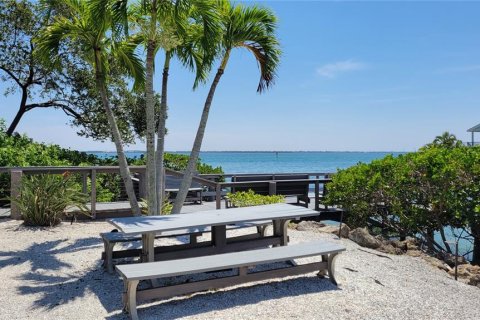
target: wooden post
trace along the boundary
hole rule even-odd
[[[318,211],[319,211],[319,181],[315,181],[315,210]]]
[[[216,185],[216,210],[221,209],[221,186],[218,182]]]
[[[270,181],[269,184],[269,195],[276,195],[276,181]]]
[[[82,173],[82,192],[85,194],[87,194],[87,188],[88,180],[87,173]]]
[[[91,172],[91,209],[92,219],[95,219],[96,217],[96,169],[92,169]]]
[[[11,197],[14,198],[19,198],[21,194],[20,187],[21,189],[21,182],[23,173],[22,170],[11,170]],[[11,218],[13,219],[20,220],[21,218],[21,212],[19,207],[13,202],[11,202]]]

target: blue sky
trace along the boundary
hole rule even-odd
[[[282,45],[283,55],[276,85],[264,94],[257,94],[258,71],[255,61],[247,51],[237,50],[232,56],[216,94],[204,139],[203,150],[248,150],[413,151],[447,130],[463,140],[470,140],[466,130],[480,122],[480,2],[418,2],[262,1],[261,5],[271,7],[279,17],[279,37]],[[167,150],[190,150],[196,130],[208,86],[192,92],[192,75],[176,64],[171,68]],[[113,144],[96,142],[76,136],[75,129],[66,124],[69,119],[60,111],[37,110],[26,114],[18,129],[39,140],[82,150],[114,150]],[[19,96],[0,97],[0,117],[6,118],[8,123],[13,117]],[[159,92],[161,72],[157,70],[155,87]],[[127,148],[141,150],[145,145],[138,143]],[[159,54],[157,66],[163,65]]]

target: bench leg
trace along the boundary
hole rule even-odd
[[[321,278],[324,278],[327,273],[327,270],[320,270],[317,275]],[[328,255],[322,255],[321,258],[322,258],[322,262],[327,262],[327,266],[328,265],[328,261],[329,257]]]
[[[273,230],[274,236],[279,237],[280,237],[280,246],[286,246],[288,243],[288,226],[289,220],[274,220],[273,223]],[[275,246],[273,247],[277,246],[279,245],[273,245]]]
[[[337,282],[335,278],[335,261],[338,255],[337,253],[333,253],[328,256],[328,275],[331,282],[335,285],[337,285]]]
[[[129,314],[131,319],[134,320],[138,320],[137,307],[136,299],[137,287],[139,282],[138,280],[134,280],[130,281],[124,280],[125,289],[123,302],[124,304],[124,312],[125,310]]]
[[[257,227],[257,232],[261,237],[265,237],[266,235],[266,226],[257,226],[256,229]]]
[[[105,239],[103,239],[104,243],[104,247],[105,257],[103,264],[108,273],[112,274],[114,272],[113,265],[113,249],[115,245],[114,241],[113,243]]]

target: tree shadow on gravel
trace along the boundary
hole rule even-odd
[[[66,261],[62,261],[61,254],[67,254],[82,255],[84,250],[98,249],[98,258],[103,247],[99,237],[90,237],[77,240],[71,243],[65,244],[68,239],[62,239],[33,244],[25,250],[17,251],[0,251],[0,269],[4,267],[30,263],[31,270],[15,277],[24,284],[17,288],[20,295],[39,295],[32,307],[50,309],[83,297],[89,292],[94,293],[108,312],[122,309],[121,300],[121,294],[123,290],[123,285],[116,275],[111,275],[105,272],[99,259],[94,263],[90,261],[84,261],[91,266],[80,270],[81,265],[75,266]],[[111,294],[115,295],[115,299],[112,299]],[[84,264],[80,259],[78,263]]]
[[[208,292],[199,293],[192,296],[187,296],[165,300],[157,304],[144,307],[141,305],[138,306],[139,318],[144,319],[159,319],[166,320],[198,315],[204,313],[223,310],[248,305],[253,305],[263,301],[271,300],[275,300],[288,297],[293,297],[341,289],[331,283],[328,278],[322,279],[315,276],[301,276],[294,278],[251,285],[224,291]],[[108,319],[127,319],[125,315],[118,314],[105,318]],[[230,318],[234,318],[233,313]],[[275,318],[275,314],[270,315]],[[236,317],[242,317],[237,314]]]

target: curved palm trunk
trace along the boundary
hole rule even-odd
[[[99,67],[99,61],[98,52],[95,53],[96,71],[96,84],[100,94],[102,101],[112,133],[117,152],[118,157],[120,174],[123,180],[128,198],[134,215],[139,215],[141,214],[137,199],[134,190],[129,168],[123,148],[122,140],[115,118],[114,114],[111,108],[107,97],[105,80]]]
[[[200,122],[189,159],[179,191],[175,200],[172,212],[175,214],[180,212],[187,195],[189,189],[191,185],[193,175],[196,170],[196,166],[199,156],[206,126],[208,119],[210,108],[215,92],[217,86],[224,71],[228,58],[228,52],[227,52],[219,69],[218,70],[211,86],[205,103]]]
[[[166,129],[167,107],[168,75],[171,56],[170,52],[166,52],[165,61],[162,78],[162,82],[161,105],[159,115],[159,122],[157,132],[157,139],[156,162],[156,177],[157,199],[156,199],[158,206],[157,210],[157,214],[163,214],[162,209],[164,201],[165,192],[164,191],[165,180],[164,169],[164,149]]]
[[[147,46],[146,69],[146,87],[145,92],[146,96],[146,120],[147,124],[146,137],[146,148],[147,152],[146,157],[146,173],[147,183],[146,183],[148,210],[148,215],[155,215],[157,212],[157,189],[155,169],[156,164],[155,161],[155,103],[153,85],[154,62],[155,52],[155,44],[150,40]]]

